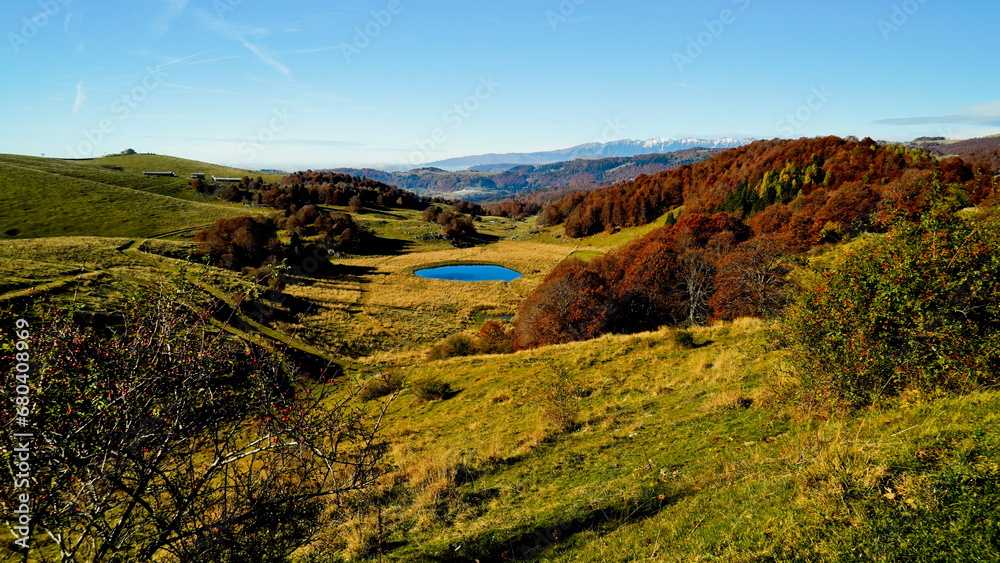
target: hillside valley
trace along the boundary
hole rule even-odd
[[[511,198],[531,198],[545,202],[558,198],[560,194],[589,190],[632,179],[642,174],[652,174],[702,160],[724,149],[696,149],[680,150],[663,154],[648,154],[637,156],[587,159],[579,158],[562,162],[532,165],[479,166],[468,170],[452,171],[429,167],[402,172],[388,172],[372,169],[340,168],[332,171],[363,176],[426,196],[440,196],[458,198],[476,202],[494,202]]]
[[[985,561],[1000,558],[1000,363],[1000,260],[995,175],[984,141],[948,148],[821,137],[751,142],[740,147],[522,166],[491,172],[425,170],[388,174],[358,169],[269,174],[156,155],[121,155],[78,161],[0,155],[0,261],[6,385],[16,389],[16,320],[30,320],[32,383],[40,433],[69,445],[40,445],[33,471],[64,485],[56,491],[40,479],[37,490],[57,500],[38,513],[30,562],[56,560],[79,538],[75,560],[230,560],[317,562],[374,561]],[[439,265],[500,265],[522,274],[511,282],[428,279],[413,273]],[[270,441],[291,444],[273,457],[255,457],[254,445]],[[149,367],[115,359],[118,349],[149,359]],[[5,558],[17,550],[9,533],[0,545]],[[193,181],[191,172],[240,181]],[[118,526],[129,531],[125,542],[104,534]],[[143,176],[149,170],[176,172],[177,178]],[[16,419],[12,402],[2,407],[6,421]],[[94,472],[101,455],[116,462]],[[214,341],[227,352],[213,361]],[[172,370],[194,380],[164,378]]]

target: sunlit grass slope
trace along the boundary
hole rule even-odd
[[[0,156],[0,236],[21,238],[67,236],[148,237],[180,232],[209,224],[219,218],[260,212],[199,196],[191,189],[187,178],[160,179],[142,176],[143,169],[172,169],[180,174],[180,159],[137,155],[82,161],[71,161],[15,156]],[[191,163],[183,169],[206,171],[202,163]]]
[[[984,392],[962,397],[905,397],[900,407],[844,413],[805,413],[793,404],[768,404],[782,378],[777,375],[784,352],[770,349],[766,324],[745,320],[694,330],[695,348],[684,348],[672,331],[616,336],[508,355],[466,358],[424,363],[401,371],[411,386],[394,405],[387,433],[395,469],[374,501],[381,504],[382,534],[378,533],[378,504],[372,504],[342,529],[331,543],[356,559],[377,561],[380,539],[385,561],[750,561],[915,560],[995,560],[1000,554],[995,543],[1000,505],[1000,440],[997,433],[1000,392]],[[543,412],[559,369],[577,386],[570,403],[579,410],[569,431],[557,432]],[[453,393],[440,400],[418,401],[417,390],[431,380],[450,384]]]

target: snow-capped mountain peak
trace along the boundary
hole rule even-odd
[[[645,140],[620,140],[603,143],[597,142],[583,144],[565,149],[530,153],[521,153],[489,154],[455,158],[429,163],[424,165],[449,170],[463,170],[475,166],[505,164],[515,165],[524,164],[539,165],[571,160],[579,158],[626,157],[655,153],[666,153],[695,148],[733,148],[753,142],[753,138],[736,139],[732,138],[706,139],[691,137],[677,140],[665,137]]]

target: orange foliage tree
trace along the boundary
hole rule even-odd
[[[523,303],[515,320],[516,346],[519,350],[542,345],[594,338],[608,329],[616,311],[616,304],[610,297],[610,292],[600,275],[587,267],[582,261],[573,259],[556,267],[543,282]]]

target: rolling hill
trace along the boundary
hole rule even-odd
[[[745,318],[694,328],[669,327],[496,355],[427,359],[428,348],[457,334],[473,338],[486,318],[508,319],[551,272],[572,258],[596,258],[642,238],[688,211],[711,212],[726,206],[757,226],[761,201],[815,220],[855,205],[837,193],[888,194],[905,175],[961,180],[964,168],[944,164],[921,151],[829,138],[762,142],[671,171],[651,173],[663,155],[521,167],[497,173],[458,173],[453,178],[486,178],[519,194],[576,182],[609,182],[610,186],[570,201],[581,239],[568,237],[566,225],[543,227],[536,221],[484,217],[476,227],[489,243],[458,249],[437,236],[438,226],[424,221],[419,210],[370,206],[350,213],[384,244],[371,254],[337,255],[328,271],[303,268],[312,257],[286,264],[297,271],[278,299],[264,296],[238,273],[182,260],[192,243],[173,240],[130,241],[165,234],[173,239],[215,219],[256,211],[196,194],[185,177],[192,171],[231,177],[259,174],[148,154],[78,162],[0,155],[0,230],[19,229],[14,240],[0,240],[5,311],[15,302],[64,303],[83,298],[93,312],[112,312],[115,282],[182,284],[193,280],[202,299],[241,320],[227,329],[241,338],[339,364],[353,376],[397,376],[406,384],[385,418],[385,474],[376,489],[362,492],[348,510],[323,517],[314,545],[295,554],[297,561],[776,561],[997,559],[1000,393],[994,387],[963,395],[909,393],[896,403],[812,410],[797,393],[786,368],[792,351],[776,347],[772,322]],[[473,289],[461,282],[418,278],[413,272],[433,264],[501,264],[525,274],[514,282],[482,282]],[[797,260],[803,273],[817,276],[870,236]],[[420,182],[446,184],[446,171],[426,169]],[[781,201],[793,192],[769,194],[779,180],[803,200]],[[141,172],[172,169],[181,178],[148,178]],[[788,223],[778,216],[770,224],[778,230]],[[594,225],[583,224],[593,209]]]
[[[943,138],[926,138],[916,140],[910,145],[920,147],[938,156],[958,156],[970,163],[985,166],[992,170],[994,174],[1000,174],[1000,136],[987,137],[965,140],[948,141]]]
[[[254,173],[176,158],[152,155],[121,155],[89,160],[65,160],[0,154],[0,233],[5,237],[27,238],[57,236],[148,237],[183,233],[204,226],[219,218],[248,214],[247,208],[224,203],[196,194],[190,187],[190,173],[197,172],[220,176],[240,176]],[[174,171],[178,178],[157,178],[144,176],[142,171]]]

